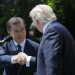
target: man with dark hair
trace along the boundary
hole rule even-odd
[[[31,40],[26,38],[26,33],[25,24],[23,19],[19,17],[13,17],[9,19],[7,23],[7,31],[10,35],[12,38],[12,39],[3,43],[0,47],[0,64],[4,64],[5,65],[5,69],[4,70],[3,75],[34,75],[34,71],[35,69],[36,63],[34,63],[36,60],[37,51],[39,44]]]

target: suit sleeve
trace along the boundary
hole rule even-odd
[[[30,65],[31,66],[35,66],[37,61],[36,57],[37,59],[37,54],[39,46],[39,44],[35,42],[31,43],[33,47],[32,51],[33,49],[33,56],[31,56]]]
[[[30,64],[31,66],[35,64],[36,62],[36,57],[31,57]]]
[[[37,54],[39,46],[39,44],[35,42],[33,43],[34,51],[33,52],[34,56],[32,56],[30,62],[30,66],[33,67],[35,73],[36,71],[37,59]]]
[[[60,72],[60,67],[61,59],[62,51],[62,47],[60,38],[59,33],[58,33],[54,30],[52,30],[48,32],[44,37],[43,50],[43,52],[45,60],[46,70],[46,74],[49,75],[61,75],[59,74]]]
[[[30,64],[30,68],[31,66],[34,70],[34,72],[36,72],[36,68],[37,62],[36,57],[31,57]]]
[[[11,61],[12,55],[10,55],[6,49],[6,43],[0,46],[0,64],[11,64]]]

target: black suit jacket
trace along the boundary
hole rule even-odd
[[[3,75],[34,75],[35,65],[35,63],[34,63],[36,60],[37,51],[39,44],[28,39],[26,39],[26,41],[24,51],[27,55],[32,56],[33,56],[31,59],[30,63],[30,67],[26,67],[26,65],[12,64],[11,63],[11,57],[16,54],[18,53],[18,52],[14,44],[13,40],[11,40],[7,42],[6,42],[1,46],[0,47],[0,63],[5,65],[5,66],[4,70]]]
[[[66,28],[56,21],[50,21],[47,23],[48,25],[46,29],[44,34],[43,35],[40,45],[38,52],[37,61],[37,75],[75,75],[75,42],[73,38],[70,33]]]

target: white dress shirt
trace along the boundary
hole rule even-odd
[[[18,45],[21,45],[21,49],[23,53],[24,51],[26,41],[26,39],[23,39],[25,40]],[[14,40],[13,41],[17,49],[17,47],[18,43]]]
[[[31,56],[27,56],[26,59],[26,66],[29,67],[30,66],[30,62]],[[24,51],[26,41],[26,39],[23,39],[25,40],[21,43],[20,44],[22,48],[21,49],[23,53]],[[12,65],[13,64],[15,63],[14,60],[15,59],[13,55],[12,57],[11,60]],[[17,49],[17,47],[18,43],[14,40],[13,41]]]
[[[49,26],[51,22],[55,20],[48,20],[48,22],[44,25],[43,30],[43,34],[44,34],[46,29],[48,26],[48,24]]]
[[[46,29],[49,24],[47,24],[51,22],[48,22],[44,25],[43,30],[43,34],[44,34]]]

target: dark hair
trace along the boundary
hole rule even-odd
[[[25,22],[22,18],[18,17],[13,17],[9,19],[6,25],[7,31],[10,31],[12,25],[16,25],[21,24],[25,25]]]

